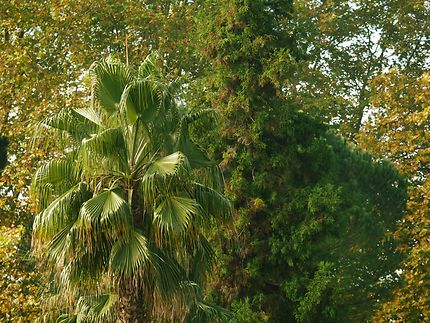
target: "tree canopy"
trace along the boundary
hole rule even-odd
[[[103,311],[105,321],[141,303],[139,315],[159,319],[168,316],[201,322],[216,314],[233,322],[261,322],[426,321],[428,317],[428,239],[428,93],[430,18],[428,0],[282,1],[252,0],[179,1],[33,0],[0,3],[0,134],[8,141],[6,158],[4,139],[0,143],[0,237],[0,322],[36,321],[42,314],[60,316],[59,321],[93,319]],[[154,255],[152,245],[168,249],[173,262],[166,265],[178,280],[161,283],[175,300],[167,306],[157,282],[157,261],[141,262],[144,253]],[[215,205],[197,201],[208,194],[232,203],[231,221],[206,220],[202,211]],[[131,278],[145,266],[152,275],[138,278],[153,294],[125,300],[137,290],[119,282],[127,271]],[[152,210],[133,199],[146,200],[148,191],[132,188],[133,179],[143,182],[144,170],[156,173],[147,189],[157,195]],[[140,166],[133,157],[142,147],[130,150],[130,137],[150,141],[153,149]],[[158,59],[152,63],[160,80],[142,83],[145,57],[156,52]],[[139,265],[120,272],[115,270],[129,250]],[[151,107],[163,97],[173,104],[160,119]],[[65,199],[82,195],[83,200],[49,206],[75,185],[81,185]],[[163,195],[158,185],[166,184],[171,178],[172,195]],[[144,224],[131,216],[140,211],[150,215]],[[93,266],[78,265],[82,258],[101,260]],[[35,250],[38,260],[30,256],[32,225]],[[76,218],[60,217],[64,205]],[[119,230],[105,231],[106,218]],[[103,246],[102,250],[83,247],[84,236],[91,246]],[[70,248],[56,248],[52,241],[68,243]],[[76,240],[61,240],[57,229]],[[100,77],[101,66],[109,66],[106,78]],[[204,249],[208,264],[197,256]],[[175,87],[174,96],[160,90]],[[33,140],[34,128],[38,128],[38,140]],[[33,179],[32,192],[38,204],[29,198]],[[46,214],[57,215],[44,223]],[[183,227],[179,237],[172,233]],[[120,218],[134,221],[114,222]],[[141,105],[147,98],[152,104]],[[46,305],[56,309],[51,314]]]
[[[341,138],[333,134],[318,120],[303,113],[293,97],[287,98],[279,81],[288,82],[288,71],[294,70],[295,62],[301,59],[292,40],[277,36],[280,29],[276,12],[265,2],[219,1],[217,5],[208,7],[201,29],[202,33],[203,54],[209,62],[204,86],[211,90],[207,100],[226,120],[221,127],[221,140],[212,139],[217,151],[224,152],[223,167],[228,179],[226,190],[235,207],[235,229],[225,238],[232,243],[231,248],[221,248],[226,261],[214,283],[224,287],[223,302],[249,297],[257,310],[262,310],[270,320],[287,322],[338,321],[362,321],[370,318],[379,301],[390,297],[390,289],[400,281],[395,273],[400,265],[401,256],[396,252],[392,236],[398,220],[402,219],[406,198],[406,181],[389,162],[374,160],[366,153],[348,144]]]

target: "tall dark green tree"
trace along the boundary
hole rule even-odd
[[[233,308],[238,314],[238,321],[309,322],[329,322],[362,321],[370,317],[379,300],[389,297],[391,285],[399,283],[395,271],[400,260],[389,234],[402,215],[405,202],[405,182],[389,163],[372,160],[371,156],[346,144],[344,140],[332,134],[326,125],[302,112],[293,95],[286,87],[302,55],[296,45],[294,31],[288,28],[292,8],[290,2],[237,0],[231,1],[218,0],[204,8],[199,27],[201,52],[207,63],[206,77],[201,84],[207,94],[206,100],[221,114],[223,123],[219,138],[201,131],[201,137],[212,142],[212,153],[221,155],[227,180],[226,193],[235,204],[235,228],[223,231],[225,241],[220,246],[219,255],[224,261],[212,286],[223,291],[221,298],[227,303],[234,301]],[[247,305],[253,313],[244,318]]]

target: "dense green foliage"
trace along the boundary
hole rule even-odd
[[[399,280],[394,271],[399,268],[400,256],[395,252],[393,240],[385,234],[393,231],[398,220],[402,217],[406,198],[405,182],[389,162],[375,162],[367,154],[348,145],[341,139],[330,133],[321,122],[304,114],[292,99],[286,99],[280,81],[287,80],[298,56],[292,38],[285,38],[286,32],[277,13],[288,8],[272,7],[264,1],[218,1],[217,5],[208,7],[201,27],[203,52],[210,65],[204,85],[209,89],[208,99],[224,118],[221,141],[216,141],[214,150],[224,153],[223,165],[227,179],[226,192],[235,205],[235,228],[225,239],[232,239],[231,248],[221,248],[225,264],[220,269],[213,285],[224,291],[223,301],[249,297],[256,310],[263,310],[271,321],[328,322],[361,321],[369,319],[378,302],[388,297],[390,287]]]
[[[64,155],[63,148],[71,141],[45,140],[42,146],[32,146],[32,125],[59,112],[88,106],[88,90],[93,80],[86,76],[91,64],[112,55],[137,67],[150,52],[157,51],[169,80],[182,76],[177,103],[184,103],[196,110],[216,109],[220,124],[215,128],[212,118],[197,118],[189,128],[192,140],[208,150],[213,160],[220,161],[226,182],[225,193],[234,205],[234,223],[206,228],[205,235],[215,247],[217,259],[204,296],[234,312],[233,322],[310,322],[363,321],[371,318],[378,323],[394,320],[407,322],[424,321],[429,319],[429,179],[429,118],[430,6],[428,0],[239,0],[148,0],[115,1],[111,0],[29,0],[25,1],[3,1],[0,5],[0,133],[9,139],[8,162],[0,177],[0,321],[11,322],[33,321],[40,316],[41,304],[51,302],[37,290],[49,286],[56,287],[51,278],[34,269],[28,253],[31,224],[37,211],[29,200],[29,186],[36,169],[47,160]],[[75,303],[83,294],[68,297],[68,313],[89,313],[87,300]],[[402,218],[405,201],[405,178],[409,184],[406,216]],[[386,159],[390,160],[405,177],[401,177]]]
[[[367,124],[359,139],[361,145],[365,147],[375,155],[389,156],[393,160],[400,171],[408,176],[410,185],[408,191],[409,195],[407,213],[404,220],[399,225],[395,234],[400,244],[399,248],[407,255],[402,267],[405,282],[400,288],[395,290],[395,297],[384,304],[374,317],[375,322],[384,322],[391,319],[400,321],[413,322],[428,321],[430,317],[430,291],[429,287],[430,281],[429,261],[430,243],[429,237],[430,231],[430,210],[429,206],[430,188],[430,143],[428,139],[430,114],[430,73],[424,72],[419,78],[397,71],[392,71],[372,80],[372,87],[375,93],[372,99],[372,104],[375,108],[375,121],[379,131],[372,131],[371,125]],[[383,144],[387,140],[389,144]]]

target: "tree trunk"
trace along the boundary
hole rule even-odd
[[[123,282],[119,287],[119,302],[118,311],[117,322],[124,323],[140,323],[145,322],[145,309],[143,299],[142,291],[136,286],[130,282]]]

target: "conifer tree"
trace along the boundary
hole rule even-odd
[[[288,80],[302,56],[295,45],[294,33],[288,26],[291,2],[219,0],[203,9],[199,32],[202,45],[201,52],[208,65],[206,76],[201,85],[207,91],[207,100],[221,115],[223,122],[219,137],[211,136],[202,131],[200,137],[212,141],[212,152],[223,156],[223,167],[227,179],[226,194],[234,202],[235,224],[233,229],[223,231],[225,242],[221,244],[219,252],[224,262],[212,284],[224,291],[220,297],[227,303],[232,302],[238,321],[313,322],[329,322],[362,321],[369,318],[378,300],[388,297],[391,285],[398,284],[395,273],[400,259],[388,234],[402,216],[405,202],[405,182],[389,162],[375,160],[331,133],[326,125],[300,111],[300,107],[283,86]]]

